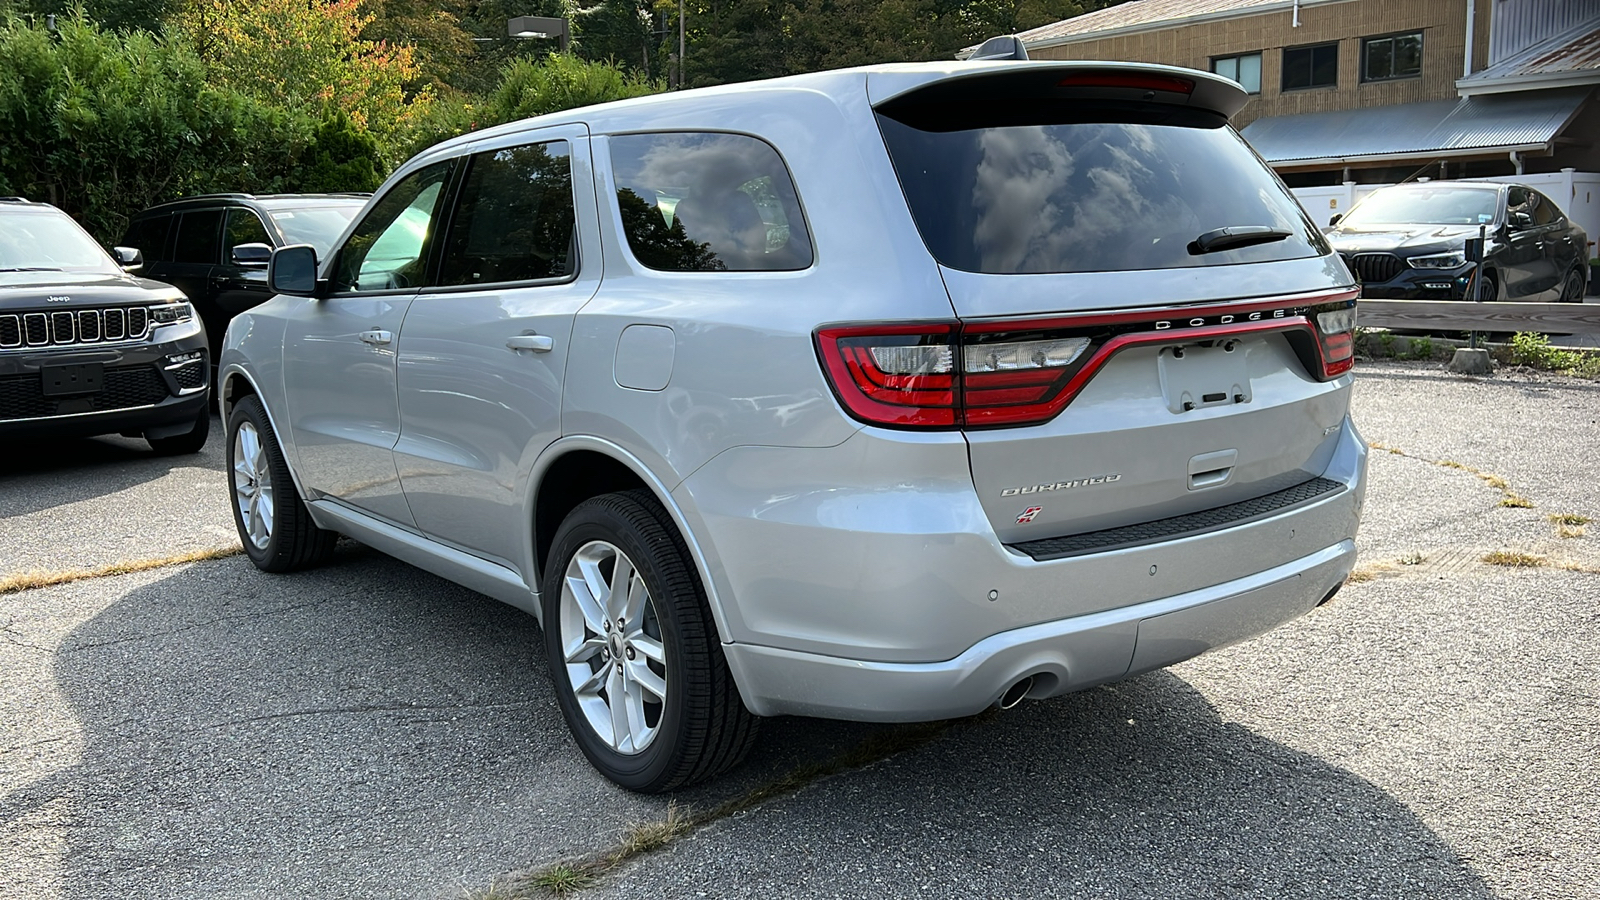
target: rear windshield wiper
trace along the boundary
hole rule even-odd
[[[65,271],[58,267],[0,267],[0,272],[28,272],[51,271]]]
[[[1203,233],[1188,245],[1188,252],[1192,255],[1196,255],[1278,241],[1293,236],[1293,232],[1268,226],[1256,225],[1243,225],[1218,228]]]

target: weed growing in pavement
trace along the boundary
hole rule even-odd
[[[496,879],[488,888],[468,895],[474,900],[521,900],[531,896],[563,897],[585,889],[633,859],[664,848],[693,831],[776,798],[796,792],[826,777],[860,768],[930,743],[959,724],[981,722],[993,713],[983,713],[965,720],[904,725],[870,736],[855,747],[825,761],[801,765],[778,778],[731,799],[702,814],[680,810],[675,803],[669,803],[665,820],[634,825],[622,841],[614,846],[580,858],[562,861],[528,872]]]
[[[1421,360],[1431,359],[1434,354],[1434,344],[1430,338],[1424,336],[1413,338],[1410,343],[1410,358]]]
[[[1547,516],[1548,520],[1554,524],[1574,527],[1585,526],[1593,521],[1590,517],[1574,513],[1560,513]]]
[[[1564,539],[1579,538],[1585,536],[1586,530],[1584,526],[1574,526],[1560,525],[1557,528],[1557,536]]]
[[[198,561],[230,557],[243,552],[241,545],[194,551],[158,558],[118,562],[92,569],[36,570],[4,576],[0,576],[0,595],[63,584],[88,579],[128,574]]]
[[[1545,557],[1519,551],[1497,550],[1486,554],[1480,558],[1482,562],[1492,565],[1519,568],[1529,568],[1542,567],[1548,564],[1549,560]]]
[[[1465,472],[1471,474],[1502,493],[1502,498],[1498,505],[1503,507],[1532,508],[1534,503],[1510,490],[1509,482],[1502,477],[1492,473],[1482,471],[1453,460],[1431,460],[1406,453],[1400,448],[1376,442],[1369,442],[1369,447],[1374,450],[1381,450],[1396,455],[1429,463],[1433,465]]]
[[[1529,500],[1519,495],[1508,492],[1498,505],[1502,507],[1519,508],[1533,508],[1534,504]]]
[[[1600,379],[1600,355],[1588,352],[1559,348],[1550,345],[1548,337],[1537,333],[1519,332],[1512,337],[1509,353],[1510,361],[1515,364],[1525,365],[1533,368],[1560,372],[1588,379]]]
[[[1419,551],[1414,551],[1399,559],[1398,563],[1403,566],[1412,566],[1419,565],[1425,561],[1426,557]]]

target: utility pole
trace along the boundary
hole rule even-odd
[[[679,26],[678,69],[677,87],[680,91],[684,86],[684,59],[686,47],[685,37],[686,33],[685,24],[685,0],[679,0]]]

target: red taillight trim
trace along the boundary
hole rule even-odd
[[[914,428],[1004,427],[1043,423],[1060,414],[1112,358],[1125,349],[1153,344],[1189,343],[1273,332],[1303,335],[1290,340],[1312,377],[1329,382],[1353,368],[1353,336],[1349,331],[1322,335],[1315,320],[1316,308],[1356,301],[1359,290],[1338,290],[1280,297],[1276,299],[1113,313],[1078,313],[1039,318],[884,325],[857,325],[822,328],[817,333],[818,351],[836,396],[854,417],[869,424]],[[1152,330],[1117,334],[1088,349],[1085,358],[1065,368],[965,373],[966,335],[1048,332],[1143,323]],[[839,344],[844,338],[910,336],[934,338],[952,348],[951,374],[898,376],[877,371],[868,354]]]
[[[1110,72],[1089,72],[1071,75],[1063,78],[1058,82],[1058,87],[1099,87],[1162,91],[1190,95],[1196,86],[1193,80],[1176,76],[1147,73]]]

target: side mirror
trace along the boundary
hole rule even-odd
[[[1328,224],[1331,227],[1335,226],[1343,219],[1343,214],[1335,214],[1330,217]]]
[[[132,272],[142,268],[144,262],[141,250],[137,248],[118,246],[113,249],[112,254],[119,266],[126,272]]]
[[[269,245],[262,243],[245,243],[234,246],[231,253],[231,260],[234,265],[253,267],[263,267],[267,266],[272,256],[272,249]]]
[[[317,262],[315,249],[309,245],[302,244],[281,248],[271,254],[268,269],[268,287],[273,293],[309,297],[317,296]]]

